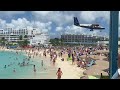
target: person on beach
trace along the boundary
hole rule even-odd
[[[43,54],[43,56],[47,57],[46,56],[46,51],[44,51]]]
[[[55,58],[53,58],[53,65],[55,65]]]
[[[53,64],[54,66],[57,58],[57,57],[55,52],[54,51],[53,60]]]
[[[41,57],[41,53],[40,52],[39,57]]]
[[[34,72],[36,72],[36,69],[34,64],[33,68],[34,66]]]
[[[61,54],[61,58],[62,56],[62,50],[60,54]]]
[[[46,51],[44,55],[46,58]]]
[[[50,56],[50,61],[51,61],[53,56],[51,51]]]
[[[60,53],[59,51],[58,56],[61,57],[61,54],[60,56],[61,52]]]
[[[58,67],[58,70],[56,74],[57,75],[57,79],[61,79],[62,74],[63,74],[60,67],[59,69]]]
[[[72,57],[71,56],[69,52],[68,53],[68,58]]]
[[[72,56],[72,66],[74,63],[74,59],[75,61],[73,53]]]
[[[64,58],[62,58],[61,61],[64,61]]]

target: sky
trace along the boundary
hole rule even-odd
[[[32,28],[33,26],[39,28],[43,32],[47,32],[49,33],[51,38],[61,37],[59,36],[62,34],[80,34],[91,35],[104,36],[108,37],[109,35],[109,28],[110,16],[110,12],[108,11],[0,11],[0,27],[1,29],[7,27],[5,26],[11,27],[15,29],[22,28]],[[77,17],[79,21],[79,23],[84,24],[93,24],[97,23],[101,25],[103,27],[105,27],[105,31],[104,29],[101,33],[99,30],[89,31],[91,30],[87,29],[75,26],[74,24],[73,17]],[[120,29],[119,31],[119,37],[120,35]],[[119,30],[120,28],[120,23],[119,25]],[[119,20],[120,22],[120,19]]]

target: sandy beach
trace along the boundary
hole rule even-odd
[[[83,69],[79,69],[81,68],[77,67],[76,63],[75,65],[72,65],[72,61],[67,61],[67,54],[64,54],[62,57],[63,58],[66,60],[62,61],[61,62],[61,57],[59,57],[58,56],[55,64],[56,69],[57,68],[61,68],[61,69],[63,73],[63,74],[61,78],[62,79],[80,79],[81,76],[83,76],[83,71],[86,71]],[[42,54],[44,50],[42,50],[39,52],[41,55],[41,57],[39,58],[44,59],[50,60],[50,57],[47,55],[46,59]],[[57,53],[59,52],[57,51],[56,51]],[[57,71],[56,70],[56,72],[57,72]],[[56,74],[56,73],[55,72],[55,74]],[[57,76],[56,77],[57,79]]]
[[[95,61],[96,59],[96,65],[94,65],[87,70],[85,69],[83,69],[79,67],[77,67],[77,64],[72,65],[72,61],[70,60],[71,61],[67,61],[67,53],[65,53],[65,55],[64,53],[62,57],[59,57],[58,55],[55,65],[56,66],[52,68],[61,68],[61,69],[63,73],[62,77],[60,78],[63,79],[80,79],[80,77],[85,76],[84,73],[87,73],[87,75],[100,75],[101,71],[103,74],[103,75],[107,75],[107,73],[103,72],[103,69],[107,69],[109,67],[109,63],[107,59],[107,61],[103,59],[107,58],[107,57],[99,55],[90,55],[90,57],[94,59]],[[39,60],[38,58],[42,59],[43,60],[48,60],[49,63],[50,61],[50,56],[48,53],[46,57],[43,56],[44,49],[42,49],[39,51],[35,50],[34,52],[31,52],[30,53],[32,57],[35,51],[37,54],[38,52],[38,56],[33,57],[38,59],[35,60]],[[18,52],[22,50],[18,50],[8,49],[5,48],[2,50],[7,51],[18,51]],[[28,53],[29,52],[28,48],[27,50],[24,51]],[[85,55],[81,56],[81,57],[85,58]],[[60,50],[56,50],[57,54],[59,51]],[[60,60],[63,58],[64,58],[64,61]],[[56,80],[57,78],[57,76],[55,72],[54,74],[56,75]],[[100,51],[103,52],[104,52],[104,50]],[[56,71],[57,73],[57,70]]]
[[[60,78],[63,79],[80,79],[80,78],[83,74],[83,72],[84,70],[77,67],[77,65],[72,65],[72,63],[73,62],[69,61],[64,60],[66,61],[61,61],[61,58],[58,58],[56,62],[56,66],[59,68],[60,67],[63,73],[62,77]]]

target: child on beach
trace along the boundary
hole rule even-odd
[[[58,67],[58,70],[56,74],[57,75],[57,79],[61,79],[62,74],[63,74],[60,67],[59,69]]]

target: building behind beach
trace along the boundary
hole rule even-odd
[[[48,45],[49,43],[50,38],[48,34],[46,33],[37,33],[34,35],[35,36],[30,39],[30,44],[33,45]]]
[[[35,45],[44,44],[48,44],[49,40],[50,40],[49,35],[50,34],[44,33],[38,28],[31,28],[27,29],[29,28],[14,29],[10,27],[6,27],[5,29],[0,29],[0,39],[4,38],[5,39],[10,42],[15,42],[19,41],[19,36],[20,38],[21,34],[24,40],[24,36],[27,35],[28,38],[26,38],[30,41],[30,45]]]
[[[90,35],[86,35],[80,34],[82,35],[68,34],[64,34],[66,35],[61,35],[61,38],[65,44],[74,44],[87,45],[96,45],[98,41],[103,41],[107,39],[108,38],[97,36]]]

